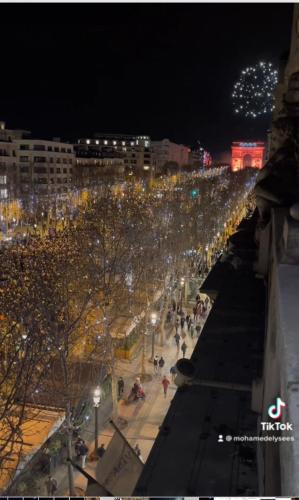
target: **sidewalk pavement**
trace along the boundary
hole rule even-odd
[[[137,357],[131,361],[125,360],[118,360],[115,369],[116,378],[121,375],[125,381],[124,398],[118,402],[118,416],[128,422],[125,427],[119,427],[133,448],[138,442],[141,452],[142,461],[146,461],[171,402],[177,388],[171,378],[170,369],[182,356],[182,351],[177,349],[173,336],[175,332],[174,326],[164,330],[164,346],[160,346],[160,335],[156,336],[155,352],[160,358],[162,354],[165,361],[164,367],[159,374],[155,374],[153,363],[148,360],[151,352],[151,339],[147,338],[145,361],[145,372],[153,377],[143,384],[146,396],[145,400],[141,400],[127,404],[126,399],[130,392],[136,376],[140,376],[141,371],[142,349]],[[98,439],[99,445],[104,444],[106,448],[114,432],[109,420],[111,413],[112,406],[111,399],[104,402],[99,412],[99,435]],[[62,464],[53,474],[58,483],[57,495],[69,495],[68,487],[67,466]],[[89,454],[94,450],[94,414],[87,428],[80,434],[89,448]],[[75,486],[79,495],[83,495],[88,481],[78,471],[74,470]],[[187,348],[186,357],[190,358],[198,338],[195,334],[193,340],[185,327]],[[87,458],[85,471],[95,477],[97,461],[90,461]],[[165,398],[161,379],[165,374],[171,383]],[[185,308],[185,312],[192,313],[192,307]],[[202,327],[206,319],[198,321]]]

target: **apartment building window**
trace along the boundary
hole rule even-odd
[[[20,162],[29,162],[29,157],[27,156],[20,156]]]
[[[61,169],[60,168],[56,168],[56,173],[60,173]]]
[[[24,167],[23,165],[20,169],[20,172],[23,173],[28,173],[29,171],[29,167]]]
[[[54,147],[54,152],[59,152],[59,148],[58,147]]]
[[[8,190],[6,189],[1,189],[0,192],[0,198],[7,198],[8,196]]]
[[[54,184],[54,178],[50,178],[50,183],[53,184]]]
[[[66,149],[65,148],[61,148],[61,152],[65,153],[66,151]]]
[[[20,150],[29,150],[30,148],[28,144],[21,144],[20,146]]]
[[[46,161],[46,157],[34,157],[34,162],[37,163],[45,163]]]
[[[56,161],[57,164],[60,164],[61,161],[60,158],[57,158]]]
[[[72,175],[73,170],[71,167],[69,170],[70,175],[71,173]]]
[[[52,146],[48,146],[48,151],[53,151],[53,150]]]
[[[67,183],[68,179],[66,178],[64,178],[64,183]]]
[[[69,147],[67,150],[68,153],[72,153],[72,151]]]
[[[66,174],[67,172],[67,168],[63,168],[63,173]]]
[[[67,164],[67,159],[65,158],[63,158],[62,162],[64,163],[62,164]]]
[[[47,168],[45,167],[34,167],[34,172],[37,173],[47,173]]]
[[[45,151],[46,147],[45,149],[45,145],[37,144],[36,143],[33,147],[34,150],[39,151]]]
[[[2,175],[2,177],[0,174],[0,184],[7,184],[7,177],[6,175]]]
[[[47,179],[45,178],[38,178],[34,180],[34,183],[37,184],[47,184]]]

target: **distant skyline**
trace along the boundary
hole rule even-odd
[[[233,85],[243,67],[264,60],[271,61],[277,66],[282,53],[289,49],[293,4],[268,4],[10,4],[1,4],[0,9],[0,23],[3,46],[0,85],[0,120],[5,120],[9,128],[23,128],[31,130],[34,136],[44,138],[54,136],[72,140],[99,132],[149,134],[154,140],[166,138],[192,147],[197,139],[214,154],[229,149],[232,141],[265,139],[270,119],[249,120],[233,115],[231,96]]]

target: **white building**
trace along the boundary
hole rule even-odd
[[[173,162],[177,163],[179,167],[183,166],[188,164],[189,160],[189,155],[190,149],[186,146],[177,144],[172,142],[168,139],[164,139],[160,141],[152,141],[151,145],[157,169],[159,170],[164,167],[167,162]]]
[[[30,132],[22,130],[10,130],[5,128],[5,122],[0,122],[0,198],[5,198],[9,196],[16,196],[32,192],[38,194],[47,194],[62,193],[68,191],[72,181],[73,168],[75,157],[72,144],[62,143],[58,138],[52,141],[27,138],[30,136]]]
[[[19,168],[19,176],[20,190],[21,194],[30,192],[34,192],[38,194],[50,194],[67,192],[71,185],[72,181],[73,168],[75,157],[72,144],[63,143],[56,139],[52,141],[33,139],[18,139],[14,141],[16,148],[16,157]]]
[[[5,122],[0,120],[0,199],[5,199],[11,196],[15,196],[18,191],[18,170],[17,157],[15,140],[20,138],[29,134],[30,133],[22,130],[12,130],[6,129]]]

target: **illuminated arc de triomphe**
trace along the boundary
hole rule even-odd
[[[232,156],[231,165],[232,171],[237,171],[243,169],[247,167],[251,167],[261,169],[263,166],[264,162],[265,144],[262,142],[233,142],[231,149],[232,149]]]

